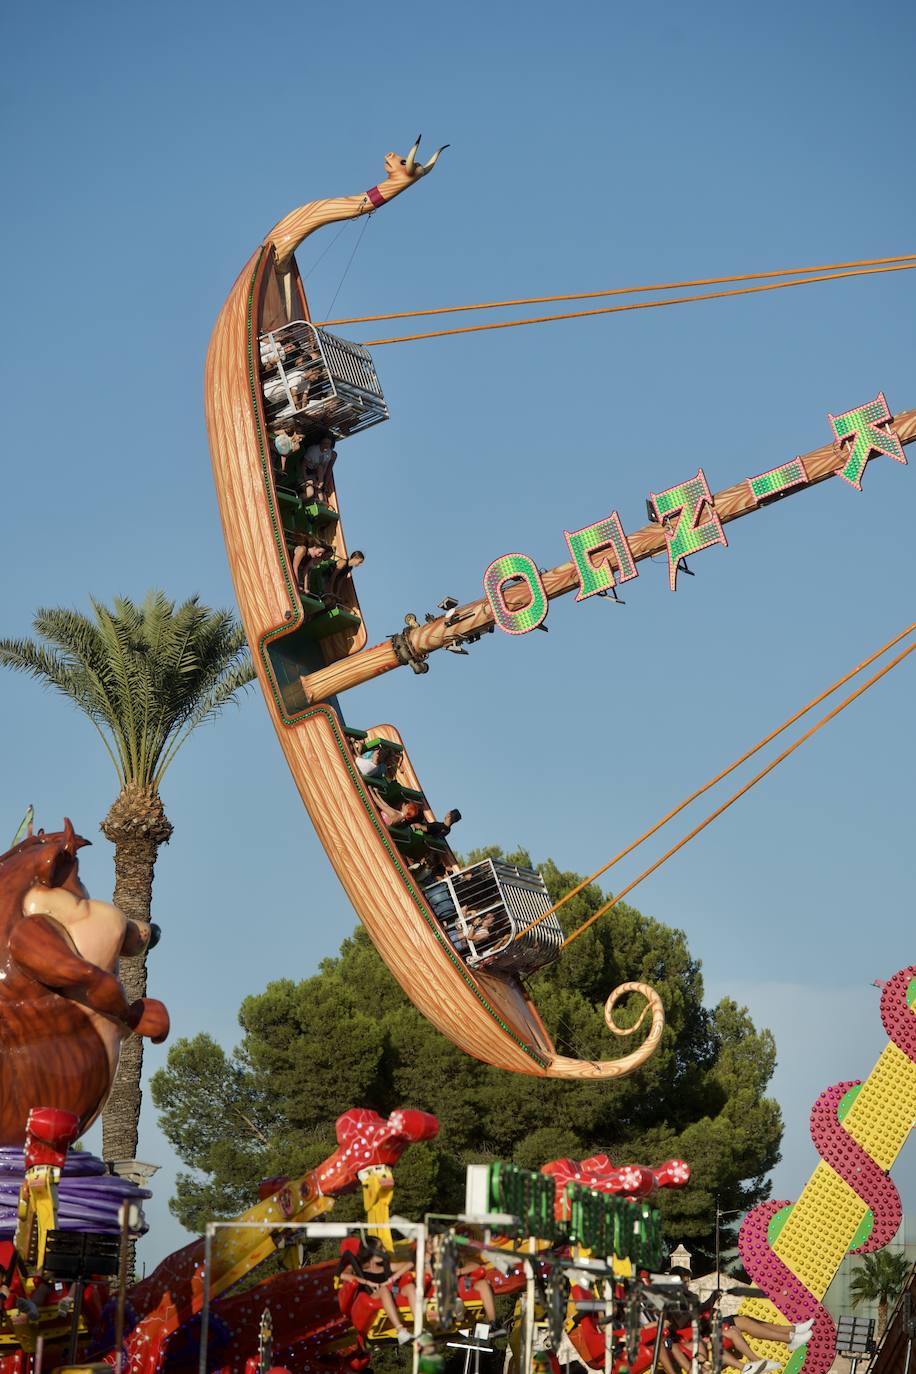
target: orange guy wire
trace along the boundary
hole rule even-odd
[[[516,940],[535,927],[552,914],[558,911],[571,899],[636,849],[688,806],[729,775],[806,714],[915,630],[916,622],[914,622],[813,698],[753,746],[669,811],[659,820],[605,864],[566,893],[544,913],[518,933]]]
[[[635,879],[594,913],[568,936],[560,948],[565,948],[586,931],[597,919],[608,911],[628,894],[644,879],[654,872],[672,856],[722,814],[735,802],[772,771],[792,753],[884,676],[897,666],[916,649],[915,643],[893,659],[823,717],[757,774]]]
[[[498,330],[537,324],[646,309],[746,295],[851,277],[916,269],[916,261],[895,266],[879,266],[808,277],[801,277],[791,280],[729,290],[653,301],[640,301],[625,304],[516,320],[457,327],[402,336],[395,336],[364,341],[365,348],[477,332]]]
[[[861,260],[736,275],[704,278],[587,292],[521,298],[462,305],[330,319],[318,322],[321,328],[367,322],[375,322],[502,308],[541,303],[556,303],[662,290],[677,290],[711,285],[730,284],[812,273],[818,273],[915,261],[916,254]]]

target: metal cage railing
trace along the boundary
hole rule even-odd
[[[306,321],[295,321],[259,337],[261,381],[266,413],[270,423],[293,424],[307,432],[320,430],[344,437],[389,419],[389,414],[370,353],[362,345],[345,340]]]
[[[559,955],[563,940],[562,928],[554,912],[532,929],[521,935],[532,922],[550,910],[551,902],[543,879],[537,871],[488,859],[453,874],[426,888],[427,900],[453,944],[469,966],[505,971],[525,976],[554,961]]]

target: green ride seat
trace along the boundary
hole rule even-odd
[[[389,828],[389,833],[402,853],[409,857],[418,859],[422,858],[427,848],[427,836],[421,831],[410,828],[406,826],[394,825]]]
[[[293,491],[283,487],[276,486],[276,494],[280,509],[281,518],[284,522],[288,518],[295,515],[302,504],[297,494]]]
[[[376,736],[374,737],[365,739],[364,752],[370,752],[376,748],[380,747],[387,751],[399,754],[403,754],[404,750],[404,745],[388,739]]]
[[[388,805],[397,806],[408,801],[412,801],[422,805],[426,802],[422,792],[405,786],[392,779],[382,779],[366,778],[369,784]]]
[[[307,617],[313,617],[325,611],[324,603],[320,599],[305,592],[300,591],[299,596],[304,612]]]
[[[331,508],[319,503],[313,502],[302,506],[303,515],[312,521],[315,526],[331,523],[338,523],[340,514]]]
[[[348,738],[358,740],[365,740],[367,737],[367,732],[358,728],[344,725],[342,728],[343,732]]]
[[[358,627],[361,623],[360,616],[341,608],[325,609],[319,600],[318,605],[322,610],[322,614],[317,614],[303,625],[303,631],[309,638],[320,639]],[[309,597],[308,600],[313,602],[318,599]]]
[[[281,521],[286,531],[309,532],[335,524],[339,521],[339,514],[329,507],[312,502],[306,505],[295,491],[283,487],[276,487],[276,491]]]

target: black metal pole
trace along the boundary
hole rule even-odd
[[[83,1293],[85,1280],[81,1273],[74,1283],[71,1295],[73,1299],[68,1354],[68,1363],[74,1364],[76,1360]]]
[[[654,1344],[652,1362],[650,1368],[650,1374],[656,1374],[659,1360],[662,1341],[664,1337],[664,1327],[667,1308],[667,1303],[663,1303],[662,1307],[658,1315],[657,1330]]]

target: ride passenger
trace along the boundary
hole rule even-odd
[[[413,1310],[416,1297],[415,1277],[410,1261],[392,1263],[381,1241],[376,1237],[367,1235],[356,1252],[344,1254],[338,1265],[337,1272],[342,1276],[349,1268],[358,1280],[357,1290],[377,1298],[396,1333],[398,1344],[404,1344],[412,1340],[412,1334],[403,1322],[399,1309],[398,1298],[407,1306]]]
[[[368,780],[391,781],[395,779],[398,767],[397,751],[385,748],[385,742],[380,742],[371,750],[358,753],[355,760],[358,771]]]
[[[302,591],[308,591],[308,578],[310,573],[318,570],[323,566],[330,567],[334,563],[334,549],[324,541],[313,535],[309,535],[303,542],[296,545],[293,550],[292,567],[294,579]]]
[[[272,438],[273,447],[280,459],[280,466],[281,472],[286,473],[287,459],[299,451],[302,441],[302,435],[296,431],[286,428],[277,431]]]
[[[284,418],[305,408],[309,389],[309,383],[307,375],[307,358],[300,352],[291,361],[291,365],[285,368],[285,384],[282,376],[264,378],[262,387],[265,400],[269,405],[281,407],[276,413],[276,418]],[[291,395],[293,404],[288,403]]]
[[[332,604],[341,604],[340,593],[344,582],[347,577],[351,576],[354,569],[362,565],[365,560],[365,556],[361,550],[355,550],[346,557],[338,556],[326,579],[325,590],[325,598]]]
[[[745,1336],[787,1344],[791,1352],[808,1342],[813,1325],[813,1320],[793,1325],[763,1322],[743,1315],[722,1318],[723,1336],[730,1347],[723,1350],[723,1364],[747,1374],[765,1374],[780,1367],[780,1363],[759,1358],[747,1341]],[[668,1330],[666,1346],[680,1370],[688,1371],[692,1363],[692,1338],[689,1329],[689,1315],[682,1311],[671,1314],[666,1323]],[[697,1315],[700,1335],[699,1352],[703,1363],[708,1359],[708,1339],[711,1333],[711,1314],[723,1294],[717,1290],[700,1307]],[[688,1283],[691,1275],[686,1269],[671,1269],[671,1273]]]
[[[262,368],[267,371],[276,369],[278,362],[285,359],[289,350],[289,345],[278,341],[265,338],[259,342],[260,360]]]
[[[494,927],[497,913],[491,911],[484,914],[476,914],[469,912],[465,918],[468,931],[468,936],[475,946],[485,943],[496,934]]]
[[[327,495],[327,481],[337,457],[333,436],[327,434],[317,443],[309,444],[304,453],[301,466],[302,493],[307,500],[317,499],[326,503]]]
[[[458,809],[450,809],[441,821],[428,822],[425,827],[427,833],[432,836],[444,839],[448,836],[453,826],[462,820],[462,815]]]
[[[379,809],[385,824],[389,829],[393,826],[405,826],[417,829],[424,823],[423,809],[419,804],[413,801],[408,801],[399,809],[392,808],[383,803],[379,803]]]

